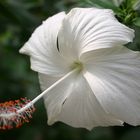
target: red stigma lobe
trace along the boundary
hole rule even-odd
[[[26,122],[28,123],[29,121],[32,117],[32,115],[35,110],[34,106],[32,106],[24,110],[23,112],[19,113],[18,114],[18,110],[19,110],[24,107],[24,106],[30,102],[31,101],[26,98],[22,98],[18,100],[3,102],[5,103],[0,103],[0,130],[5,130],[14,128],[18,128],[23,124]]]

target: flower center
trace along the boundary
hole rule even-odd
[[[78,61],[75,61],[71,66],[72,71],[73,69],[77,69],[79,73],[80,72],[81,72],[83,68],[83,66],[82,62]]]

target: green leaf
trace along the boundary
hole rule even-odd
[[[117,7],[114,5],[112,1],[104,0],[81,0],[83,1],[80,0],[79,3],[83,3],[83,5],[85,5],[97,7],[111,9],[115,11],[117,10]]]
[[[133,24],[139,27],[140,27],[140,17],[137,17],[134,21],[133,23],[135,23]]]

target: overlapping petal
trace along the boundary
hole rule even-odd
[[[116,18],[114,17],[114,13],[110,10],[106,9],[86,8],[73,8],[67,15],[64,19],[63,22],[62,27],[59,32],[58,37],[60,49],[60,52],[64,55],[69,57],[67,58],[75,59],[73,60],[78,59],[79,55],[85,52],[102,48],[106,48],[113,47],[116,45],[120,45],[125,44],[132,41],[134,37],[134,32],[133,30],[118,22]]]
[[[30,55],[31,64],[31,68],[36,71],[41,73],[53,75],[59,75],[63,74],[68,71],[67,65],[68,67],[66,60],[65,61],[63,57],[61,57],[57,47],[57,36],[61,26],[63,18],[65,17],[65,13],[63,12],[60,13],[50,18],[43,22],[43,24],[38,27],[34,32],[27,43],[26,42],[22,49],[21,47],[20,53],[26,53],[24,54]]]
[[[44,100],[45,106],[47,110],[48,118],[48,124],[50,125],[57,121],[58,121],[58,117],[61,112],[62,108],[62,107],[64,103],[67,99],[71,93],[73,89],[72,86],[73,88],[73,82],[75,75],[75,73],[72,73],[72,74],[63,80],[50,91],[44,96]],[[50,85],[48,84],[52,84],[51,83],[56,81],[58,79],[54,77],[50,77],[48,76],[43,74],[39,74],[40,84],[43,90],[47,89]]]
[[[76,76],[77,72],[76,74],[72,75],[63,81],[51,91],[44,97],[45,101],[45,105],[47,109],[48,115],[48,124],[52,124],[57,121],[61,121],[74,127],[81,127],[89,129],[91,129],[94,127],[99,126],[118,125],[122,125],[122,122],[111,115],[106,113],[101,106],[96,98],[87,82],[82,75]],[[47,84],[49,79],[45,79],[43,74],[43,78],[42,75],[40,81],[44,80],[43,83],[46,81]],[[50,79],[51,82],[54,79]],[[46,89],[47,87],[49,85],[46,85]]]
[[[139,78],[140,72],[140,53],[136,52],[134,52],[124,47],[115,47],[113,48],[107,49],[103,49],[95,52],[87,53],[85,58],[86,62],[86,70],[84,74],[84,76],[92,89],[93,92],[102,106],[109,114],[113,115],[117,118],[132,125],[136,125],[140,124],[140,90],[139,92],[140,86],[140,76]]]
[[[59,115],[58,120],[70,125],[74,127],[79,127],[86,128],[90,130],[94,127],[99,126],[107,126],[118,125],[122,125],[123,122],[117,119],[111,115],[106,113],[99,103],[91,89],[84,77],[81,75],[79,75],[73,82],[73,89],[71,93],[63,105],[62,108],[61,114]]]

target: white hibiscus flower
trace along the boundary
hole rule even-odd
[[[85,8],[73,8],[67,15],[63,12],[60,13],[51,17],[45,21],[36,29],[27,43],[21,48],[20,52],[30,56],[31,63],[31,67],[33,70],[38,72],[41,86],[44,96],[45,107],[47,108],[48,120],[48,124],[52,124],[57,121],[61,121],[74,127],[81,127],[89,129],[98,126],[102,126],[123,125],[123,121],[132,125],[136,125],[140,124],[140,57],[138,52],[133,52],[122,45],[132,41],[134,37],[134,32],[133,30],[118,22],[112,11],[107,9]]]

